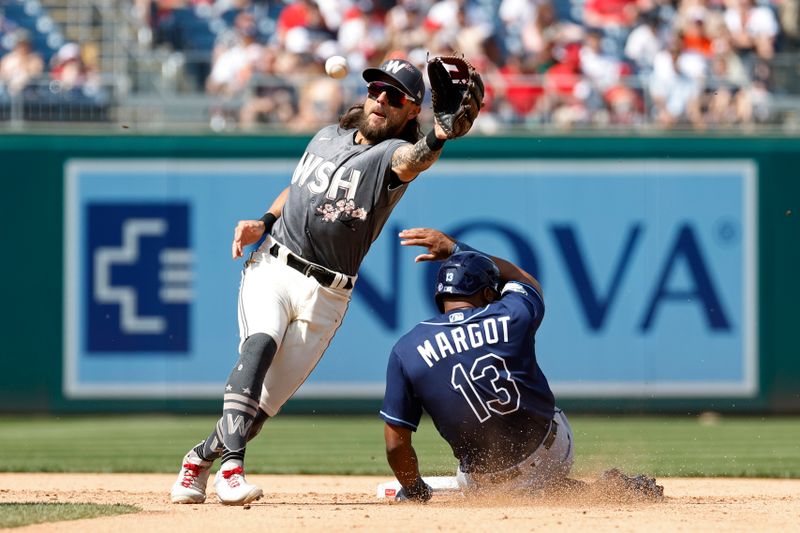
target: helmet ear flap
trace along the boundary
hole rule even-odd
[[[444,313],[444,309],[443,296],[442,294],[437,292],[434,297],[435,302],[436,306],[440,313]]]

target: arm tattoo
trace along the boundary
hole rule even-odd
[[[430,167],[441,156],[441,150],[433,151],[429,148],[424,138],[411,145],[405,145],[399,148],[394,152],[392,162],[393,168],[401,167],[415,173],[419,173]]]

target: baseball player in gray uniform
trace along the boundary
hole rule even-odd
[[[281,193],[261,220],[241,220],[235,228],[232,250],[233,258],[243,257],[244,247],[266,238],[246,261],[241,280],[238,304],[240,334],[239,357],[225,384],[222,415],[210,435],[186,454],[171,492],[172,503],[202,503],[206,497],[206,487],[212,462],[221,456],[221,465],[213,485],[222,504],[241,505],[262,497],[262,489],[246,481],[244,470],[245,443],[257,435],[266,419],[275,415],[314,369],[345,316],[360,264],[411,181],[438,159],[445,140],[465,134],[468,126],[456,134],[443,127],[437,114],[434,129],[422,137],[418,120],[425,89],[422,73],[410,63],[399,59],[385,62],[380,68],[367,68],[362,75],[368,86],[368,98],[345,113],[338,124],[323,128],[311,139],[294,172],[289,186]],[[465,98],[476,98],[474,89]]]

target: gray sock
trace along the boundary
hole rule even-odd
[[[223,451],[222,438],[220,431],[221,423],[222,419],[220,419],[209,437],[194,448],[194,450],[202,460],[212,462],[221,457]],[[266,412],[259,408],[247,437],[247,443],[258,435],[269,416]]]
[[[203,444],[202,453],[198,452],[202,459],[210,460],[221,452],[223,462],[233,460],[243,464],[246,444],[252,431],[256,429],[254,423],[260,410],[258,403],[264,378],[277,350],[277,344],[269,335],[258,333],[247,338],[242,346],[239,358],[228,379],[225,390],[222,415],[211,435]],[[253,436],[261,429],[259,425]]]

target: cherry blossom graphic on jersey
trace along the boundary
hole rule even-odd
[[[321,216],[324,222],[333,222],[338,220],[354,230],[352,223],[356,221],[365,221],[368,212],[362,207],[356,207],[353,200],[338,199],[334,204],[330,203],[326,203],[316,208],[316,212],[317,216]]]

